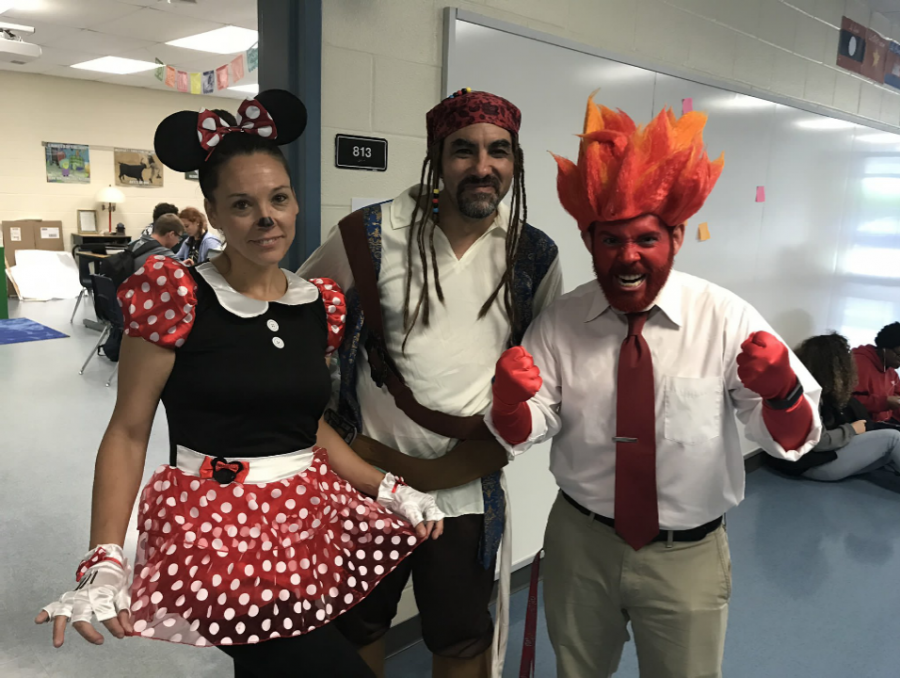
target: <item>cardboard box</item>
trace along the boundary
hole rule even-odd
[[[0,225],[2,229],[6,266],[11,267],[16,265],[16,251],[24,250],[65,251],[61,221],[47,221],[31,219],[12,221],[3,221]],[[15,291],[11,281],[7,281],[7,292],[9,296],[15,296]]]
[[[62,223],[59,221],[37,221],[33,223],[34,232],[35,248],[40,250],[49,251],[65,251],[62,230]]]

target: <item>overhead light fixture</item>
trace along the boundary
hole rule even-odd
[[[812,118],[801,120],[795,123],[796,126],[804,129],[823,130],[833,130],[850,129],[856,127],[856,123],[824,117],[818,118]]]
[[[240,85],[228,87],[227,89],[249,94],[256,95],[259,93],[259,84],[247,84],[245,85]]]
[[[226,26],[211,31],[180,39],[167,42],[167,45],[217,54],[230,54],[244,52],[258,42],[258,31],[234,26]]]
[[[70,66],[73,68],[121,75],[141,72],[155,69],[160,65],[156,63],[110,56],[106,56]]]

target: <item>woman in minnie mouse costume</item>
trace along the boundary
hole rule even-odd
[[[234,659],[236,676],[371,676],[371,672],[330,622],[361,601],[424,539],[441,535],[443,517],[433,500],[363,462],[321,418],[331,393],[327,363],[343,334],[344,298],[331,280],[306,281],[278,267],[294,237],[298,207],[280,145],[299,138],[306,124],[305,106],[290,93],[274,89],[242,103],[236,118],[223,111],[180,112],[167,117],[156,130],[155,149],[162,162],[177,172],[197,169],[211,225],[225,232],[229,246],[221,256],[192,270],[165,257],[151,257],[118,291],[125,319],[117,404],[96,458],[90,550],[76,571],[77,587],[43,609],[36,622],[53,621],[53,645],[62,646],[67,621],[91,644],[104,641],[90,621],[95,615],[117,639],[129,635],[199,646],[218,646]],[[160,399],[166,407],[170,438],[170,463],[157,469],[141,494],[138,507],[139,538],[132,585],[122,546],[141,478],[153,417]]]

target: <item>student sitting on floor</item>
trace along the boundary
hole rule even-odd
[[[787,474],[822,481],[837,481],[852,476],[867,473],[891,464],[900,469],[900,431],[888,424],[873,422],[866,409],[852,394],[857,378],[856,365],[846,338],[836,333],[808,338],[794,352],[822,387],[822,395],[819,408],[824,429],[819,442],[812,450],[795,462],[772,458],[766,459],[771,466]]]
[[[896,370],[900,367],[900,323],[894,322],[881,329],[875,339],[875,344],[862,346],[852,349],[859,377],[853,391],[853,395],[866,409],[875,422],[889,421],[895,425],[900,423],[900,381]]]

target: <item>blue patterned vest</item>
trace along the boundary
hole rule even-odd
[[[510,346],[519,344],[534,315],[533,302],[534,296],[557,255],[557,245],[545,234],[526,223],[520,238],[517,257],[513,272],[513,297],[521,327],[511,339]],[[347,318],[345,338],[339,352],[341,375],[338,410],[341,415],[349,419],[360,429],[362,421],[359,403],[356,392],[356,381],[360,346],[364,345],[364,318],[356,288],[347,292]],[[485,515],[485,528],[479,557],[485,568],[491,567],[499,547],[505,521],[505,499],[500,484],[500,471],[482,478],[482,484]],[[391,206],[390,201],[361,209],[377,277],[380,273],[382,250],[382,208]]]

